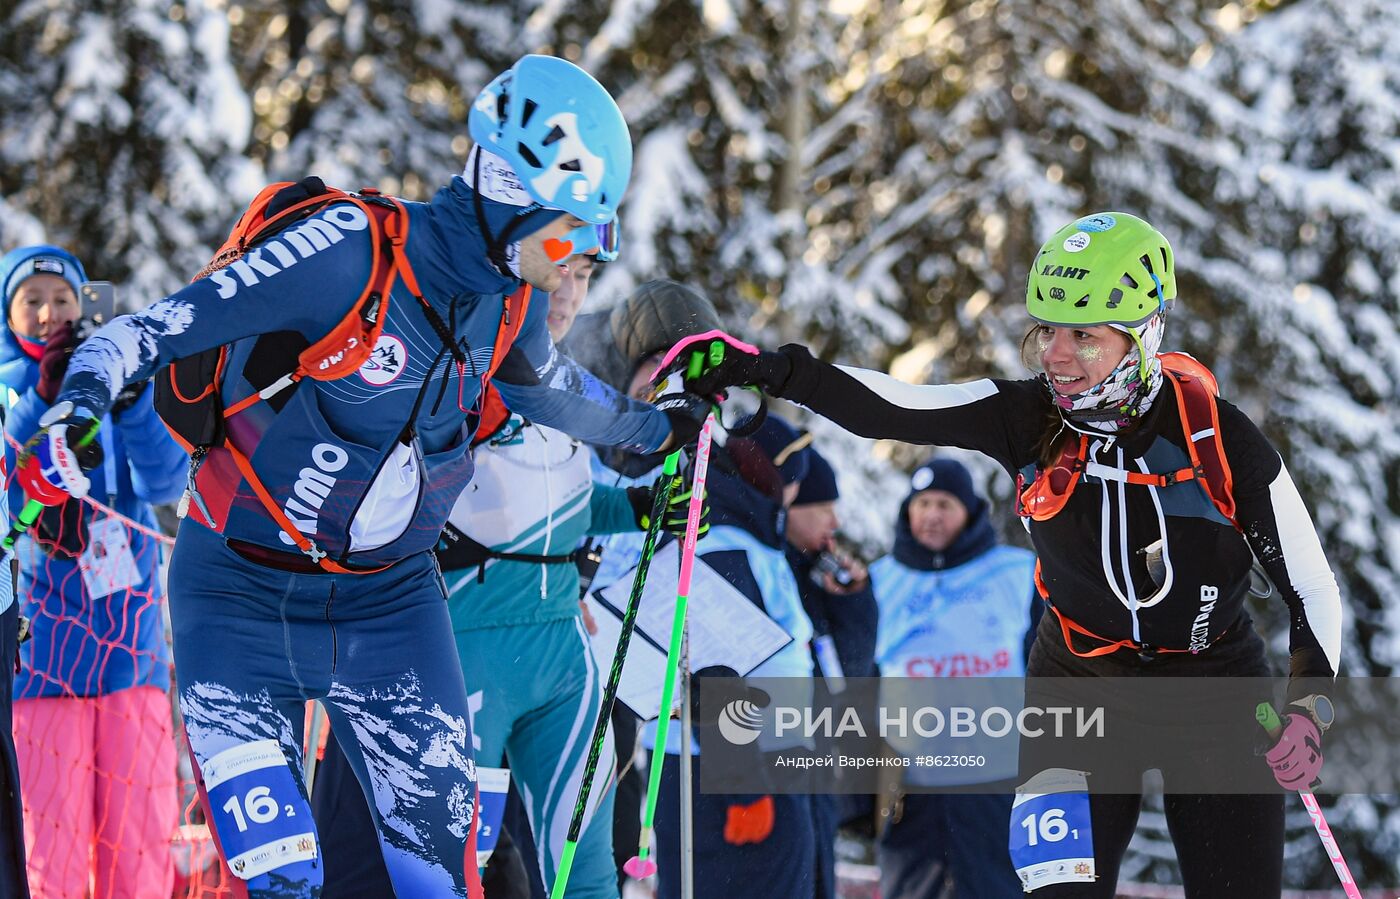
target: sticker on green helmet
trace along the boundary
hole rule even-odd
[[[1167,308],[1176,296],[1173,253],[1165,237],[1148,223],[1130,213],[1108,212],[1085,216],[1059,229],[1040,249],[1028,277],[1026,304],[1030,316],[1048,325],[1088,327],[1110,323],[1136,327]]]

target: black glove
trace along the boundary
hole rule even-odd
[[[71,356],[78,342],[72,323],[64,323],[48,337],[39,361],[39,377],[35,387],[36,393],[47,403],[51,405],[57,397]]]
[[[663,512],[661,526],[664,531],[679,537],[685,534],[692,490],[685,487],[682,476],[677,473],[672,495]],[[660,477],[652,488],[634,487],[626,488],[627,497],[632,507],[639,529],[648,530],[650,526],[650,517],[654,491],[660,488],[661,482]],[[702,501],[701,515],[696,539],[704,536],[709,530],[710,507],[707,498]]]
[[[657,382],[677,371],[685,372],[684,387],[689,391],[704,397],[718,397],[730,386],[756,386],[773,396],[781,396],[792,371],[792,361],[784,353],[759,351],[727,335],[706,335],[707,342],[691,337],[672,348],[668,356],[672,357],[665,367],[653,377]],[[689,371],[697,353],[704,358],[703,368],[697,376],[691,377]],[[719,362],[712,361],[720,350],[718,345],[724,347]]]
[[[704,421],[710,410],[710,404],[702,398],[687,392],[664,395],[653,404],[666,415],[671,427],[671,437],[665,447],[671,450],[696,444]]]
[[[719,395],[729,387],[755,386],[771,396],[781,396],[792,370],[792,363],[786,355],[780,352],[764,351],[756,355],[736,353],[727,354],[723,361],[704,372],[696,379],[686,381],[686,389],[704,396]]]

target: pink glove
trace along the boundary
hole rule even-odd
[[[1266,753],[1265,760],[1273,770],[1276,781],[1286,790],[1309,790],[1318,780],[1323,761],[1321,750],[1321,732],[1310,716],[1304,713],[1290,713],[1285,717],[1282,733],[1275,745]]]

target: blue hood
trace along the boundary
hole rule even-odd
[[[471,289],[483,293],[511,293],[521,284],[520,280],[503,275],[486,257],[487,239],[481,228],[477,213],[478,203],[487,228],[494,239],[499,240],[516,219],[523,219],[510,236],[511,242],[516,242],[542,228],[564,213],[538,206],[518,207],[477,196],[467,181],[459,174],[436,193],[431,204],[435,211],[449,213],[433,215],[434,227],[441,229],[440,238],[455,251],[450,258],[457,277],[466,281]],[[460,249],[467,241],[483,250],[464,252]]]

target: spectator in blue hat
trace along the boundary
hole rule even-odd
[[[1040,608],[1034,585],[1034,555],[1026,549],[1000,545],[985,500],[978,492],[966,467],[951,459],[933,458],[915,470],[897,520],[894,551],[872,564],[870,572],[879,606],[876,658],[883,678],[1024,677],[1026,650]],[[972,778],[958,785],[988,783],[988,794],[910,792],[902,797],[877,847],[881,871],[881,892],[885,899],[933,899],[944,895],[944,876],[951,876],[956,896],[983,899],[1012,899],[1023,892],[1009,855],[1006,837],[1016,771],[1013,757],[1006,771],[968,770]]]
[[[36,897],[86,895],[91,881],[94,897],[169,894],[175,876],[168,844],[178,819],[175,748],[169,699],[170,667],[161,607],[164,597],[158,574],[159,552],[151,503],[174,502],[185,484],[186,457],[154,412],[149,387],[138,383],[120,395],[97,435],[104,459],[91,473],[93,501],[73,499],[45,509],[32,533],[16,542],[19,565],[17,604],[32,624],[32,638],[20,648],[21,667],[13,685],[16,746],[23,785],[29,880]],[[7,401],[11,435],[31,433],[54,402],[77,340],[82,286],[87,279],[81,261],[60,247],[41,245],[15,249],[0,259],[0,281],[7,327],[0,343],[0,389]],[[21,487],[11,486],[8,511],[14,516],[25,502]],[[14,465],[14,446],[6,445],[6,462]]]

